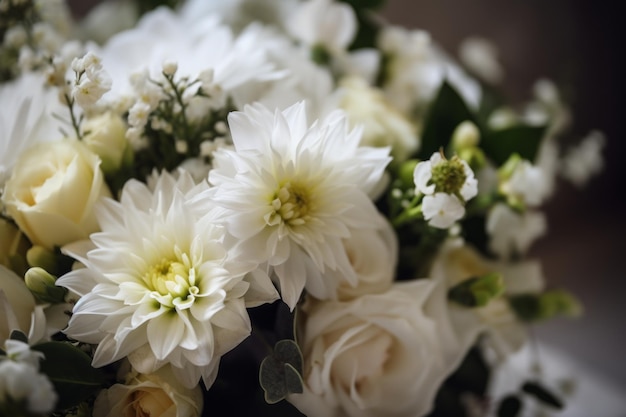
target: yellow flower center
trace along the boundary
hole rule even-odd
[[[153,265],[145,274],[144,280],[151,291],[151,296],[159,302],[163,307],[185,309],[191,307],[200,289],[196,285],[196,269],[192,267],[188,256],[184,253],[181,260],[172,260],[164,258],[159,262]]]
[[[285,223],[290,226],[296,226],[305,224],[310,218],[309,212],[311,211],[310,196],[308,190],[304,187],[292,184],[288,181],[272,196],[271,205],[274,210],[265,216],[265,221],[269,226],[273,226]]]

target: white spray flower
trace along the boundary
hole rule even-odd
[[[528,211],[521,213],[517,213],[505,204],[499,203],[492,208],[487,215],[486,230],[490,237],[489,248],[501,257],[505,259],[509,258],[514,254],[524,254],[535,240],[546,232],[546,221],[545,216],[542,212]]]

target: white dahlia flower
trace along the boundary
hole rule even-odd
[[[283,299],[293,310],[304,288],[314,297],[322,299],[335,298],[338,284],[335,273],[325,274],[328,270],[340,273],[349,282],[356,286],[357,277],[346,252],[342,239],[350,237],[353,230],[379,228],[381,219],[367,193],[377,185],[389,160],[389,148],[359,147],[361,130],[349,130],[349,124],[343,112],[338,111],[309,126],[304,103],[298,103],[283,111],[272,112],[259,104],[245,107],[243,112],[230,113],[229,119],[235,151],[223,150],[215,154],[214,169],[209,174],[215,204],[225,208],[228,231],[240,241],[241,256],[268,265],[278,279]]]
[[[278,295],[269,278],[262,279],[257,273],[246,275],[255,265],[233,260],[222,227],[217,225],[211,203],[206,197],[207,182],[196,185],[188,174],[182,171],[178,180],[165,172],[158,178],[152,191],[145,184],[132,180],[124,187],[120,202],[109,199],[103,200],[97,209],[97,215],[102,231],[91,235],[90,239],[63,247],[65,253],[81,261],[86,267],[66,274],[57,281],[58,285],[65,286],[82,296],[75,306],[66,333],[77,340],[98,345],[92,364],[98,368],[127,356],[133,367],[142,373],[152,373],[168,363],[181,383],[191,388],[202,378],[208,388],[214,382],[221,356],[236,346],[250,334],[251,327],[246,308],[276,300]]]

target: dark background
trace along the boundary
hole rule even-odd
[[[622,99],[626,69],[623,60],[625,51],[622,26],[626,24],[618,8],[619,2],[582,0],[388,0],[382,14],[392,23],[429,31],[433,39],[454,56],[462,39],[476,35],[488,38],[498,46],[500,59],[507,71],[503,86],[510,103],[522,103],[530,99],[532,83],[539,78],[547,76],[563,88],[563,93],[572,107],[574,123],[565,143],[574,143],[592,129],[602,129],[609,141],[604,153],[606,165],[603,173],[592,180],[584,190],[577,189],[568,183],[561,182],[554,197],[545,207],[549,222],[549,234],[535,244],[532,255],[543,260],[544,272],[550,285],[568,288],[582,300],[586,309],[585,316],[576,320],[556,320],[535,327],[533,332],[539,340],[558,348],[626,389],[626,309],[623,305],[626,298],[626,280],[624,276],[626,220],[624,216],[626,205],[623,199],[626,158],[624,151],[624,107]],[[94,0],[74,0],[69,2],[77,11],[84,12]]]
[[[624,185],[626,161],[624,151],[624,79],[626,72],[623,58],[626,51],[623,27],[626,23],[618,11],[618,2],[578,0],[437,0],[389,0],[383,12],[390,22],[413,28],[425,29],[451,54],[456,55],[461,40],[468,36],[488,37],[498,47],[500,59],[506,71],[503,88],[511,103],[522,103],[530,98],[532,84],[537,78],[548,77],[561,86],[572,109],[574,122],[565,142],[574,143],[592,129],[602,129],[608,140],[604,153],[606,168],[582,190],[562,181],[558,185],[556,195],[544,206],[548,216],[548,234],[534,245],[532,255],[543,260],[544,272],[549,285],[567,287],[584,302],[585,316],[576,320],[559,319],[534,327],[533,332],[539,340],[556,347],[626,390],[626,279],[624,272],[626,231]]]

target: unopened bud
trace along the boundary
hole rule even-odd
[[[55,285],[56,277],[52,275],[42,268],[38,267],[33,267],[28,270],[25,275],[25,283],[29,290],[42,302],[59,303],[63,302],[67,289]]]
[[[35,245],[28,250],[26,254],[26,258],[28,263],[31,267],[38,267],[47,271],[56,272],[57,268],[57,260],[55,254],[51,251],[39,245]]]
[[[455,129],[452,135],[452,143],[454,150],[458,152],[459,150],[471,147],[477,146],[480,140],[480,132],[477,126],[473,122],[466,120],[459,124]]]

